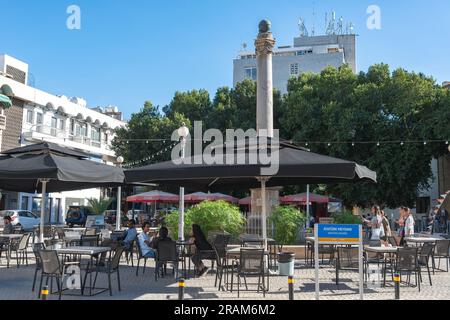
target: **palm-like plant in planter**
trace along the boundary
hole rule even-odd
[[[108,198],[100,199],[91,198],[87,200],[89,204],[89,208],[92,213],[96,215],[101,215],[107,210],[112,201],[113,200]]]

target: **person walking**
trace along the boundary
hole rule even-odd
[[[405,217],[406,215],[405,226],[405,237],[409,237],[414,235],[414,229],[415,223],[414,218],[411,211],[408,207],[404,207]]]
[[[384,236],[384,231],[382,223],[382,219],[380,207],[378,205],[374,205],[371,210],[372,216],[371,223],[370,221],[371,231],[371,236],[370,240],[373,241],[380,241],[382,236]]]
[[[384,210],[381,210],[382,225],[384,233],[385,234],[381,236],[380,239],[381,240],[383,245],[387,246],[389,245],[388,238],[392,236],[392,234],[389,221],[387,218],[385,213]]]

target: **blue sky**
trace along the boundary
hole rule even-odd
[[[146,0],[70,0],[45,0],[39,1],[17,0],[0,0],[2,11],[0,22],[1,37],[0,53],[6,53],[28,63],[37,88],[56,94],[84,97],[91,107],[111,104],[119,106],[127,118],[131,113],[139,110],[146,99],[161,106],[169,103],[175,91],[205,88],[213,95],[219,86],[232,86],[232,61],[244,41],[252,47],[257,33],[258,22],[263,18],[270,18],[277,45],[291,45],[293,37],[298,35],[297,20],[303,16],[309,29],[315,23],[317,33],[325,32],[325,12],[336,11],[336,15],[354,23],[357,35],[357,70],[366,70],[371,64],[383,62],[395,67],[402,67],[432,76],[439,82],[450,79],[450,36],[448,18],[450,11],[450,0],[411,1],[403,0],[390,1],[378,0],[295,0],[168,0],[164,1]],[[366,10],[371,3],[381,7],[381,30],[369,30],[366,26],[367,15]],[[81,30],[66,29],[67,7],[72,4],[78,5],[81,9]],[[313,20],[313,7],[316,13]]]

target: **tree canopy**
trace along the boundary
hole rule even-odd
[[[432,177],[431,164],[432,159],[448,152],[446,143],[433,143],[433,140],[450,140],[450,127],[447,122],[450,117],[450,91],[438,86],[435,80],[422,74],[399,69],[392,72],[385,63],[371,66],[368,71],[354,74],[348,66],[337,68],[328,67],[319,74],[305,73],[296,78],[291,78],[288,84],[288,91],[283,97],[278,91],[274,90],[274,127],[280,129],[280,136],[303,146],[307,145],[312,151],[358,162],[377,172],[379,184],[347,184],[315,186],[322,191],[343,199],[346,205],[368,205],[374,202],[392,207],[403,205],[414,206],[418,189],[427,188]],[[224,87],[218,88],[212,100],[206,90],[194,90],[186,92],[176,92],[171,102],[160,111],[148,101],[138,113],[132,115],[127,128],[118,130],[116,139],[113,143],[114,150],[125,157],[127,162],[136,161],[158,152],[168,144],[172,133],[183,121],[189,125],[196,121],[203,121],[203,129],[216,128],[223,132],[229,128],[240,128],[245,130],[256,127],[256,83],[246,79],[232,88]],[[154,157],[153,162],[170,159],[170,152]],[[146,141],[154,138],[167,138],[167,141]],[[126,143],[127,139],[144,139],[130,143]],[[410,141],[401,145],[397,141]],[[430,141],[425,146],[423,141]]]

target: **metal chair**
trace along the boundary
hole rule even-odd
[[[135,242],[137,249],[137,263],[136,272],[136,276],[138,276],[138,272],[141,258],[142,259],[144,259],[143,274],[145,273],[145,269],[147,261],[150,258],[145,257],[142,255],[142,251],[140,245],[139,240],[136,236]]]
[[[231,235],[227,234],[217,234],[213,242],[213,248],[215,252],[216,259],[217,269],[215,280],[215,287],[217,286],[217,282],[219,279],[219,291],[221,286],[223,275],[224,270],[230,267],[227,262],[226,255],[226,249],[231,238]]]
[[[450,239],[446,239],[444,240],[440,240],[436,242],[435,249],[433,256],[433,267],[434,265],[434,258],[438,258],[439,260],[438,268],[432,268],[434,269],[447,272],[449,271],[449,267],[450,253],[449,254],[450,246]],[[440,269],[440,262],[443,257],[446,261],[446,270]]]
[[[94,289],[95,287],[97,277],[99,273],[103,273],[107,274],[108,278],[108,287],[111,297],[112,295],[111,276],[114,272],[117,274],[118,290],[121,291],[120,278],[119,268],[120,264],[120,260],[122,255],[124,251],[124,247],[119,247],[115,252],[113,257],[109,261],[105,261],[106,256],[102,256],[102,259],[90,270],[85,274],[85,278],[83,288],[84,289],[87,278],[87,274],[90,272],[96,272],[93,284]]]
[[[433,255],[435,245],[432,243],[424,243],[422,247],[421,248],[418,260],[419,267],[426,267],[427,269],[429,280],[430,285],[432,285],[431,275],[430,270],[429,262]]]
[[[20,264],[20,260],[28,266],[28,259],[27,250],[31,233],[24,233],[20,239],[15,239],[11,242],[10,253],[15,252],[16,254],[17,268],[19,268]]]
[[[95,247],[99,245],[100,239],[100,235],[82,235],[80,241],[80,246],[84,246]]]
[[[349,247],[337,247],[337,256],[335,270],[336,268],[336,285],[339,285],[339,270],[352,271],[359,272],[359,248]]]
[[[35,266],[35,270],[32,288],[32,292],[34,292],[36,283],[37,277],[38,272],[42,270],[42,262],[40,258],[39,251],[41,250],[45,250],[45,245],[42,243],[36,243],[32,245],[32,249],[34,254],[36,264]]]
[[[241,248],[240,252],[239,263],[237,267],[238,293],[238,299],[240,296],[241,278],[243,278],[246,289],[246,291],[250,291],[248,289],[247,277],[258,277],[257,290],[258,294],[260,290],[262,290],[264,298],[266,293],[265,279],[264,260],[264,249],[253,249]]]
[[[163,241],[159,241],[158,246],[156,250],[155,263],[155,282],[160,275],[161,270],[163,275],[165,267],[168,263],[172,264],[174,276],[177,277],[178,275],[178,266],[180,261],[181,261],[178,255],[176,244],[176,242],[171,240],[167,240]]]
[[[97,234],[97,229],[95,228],[86,228],[85,232],[84,233],[85,236],[96,236]]]
[[[399,248],[397,252],[397,257],[395,269],[400,275],[404,272],[406,272],[408,276],[407,279],[407,283],[410,284],[411,273],[414,273],[415,277],[415,286],[417,286],[420,292],[421,271],[418,260],[418,247],[405,247],[403,248]]]
[[[40,281],[39,292],[39,297],[41,291],[44,277],[46,277],[46,285],[48,285],[49,278],[50,279],[56,278],[57,286],[58,288],[59,300],[61,300],[62,290],[63,284],[63,280],[65,273],[65,267],[68,265],[78,265],[78,262],[71,262],[61,263],[61,262],[56,251],[52,250],[39,250],[38,252],[42,266],[42,273]]]

